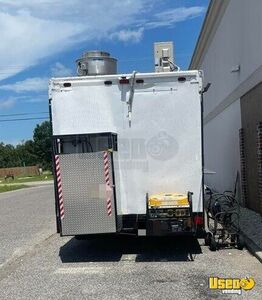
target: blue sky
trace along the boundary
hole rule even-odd
[[[157,41],[173,41],[175,49],[175,63],[183,69],[187,69],[199,34],[209,1],[205,0],[124,0],[32,0],[0,0],[0,25],[1,31],[0,60],[0,142],[16,144],[31,138],[34,126],[43,120],[35,120],[8,122],[1,122],[6,119],[19,118],[44,117],[48,114],[37,114],[48,111],[47,82],[50,77],[75,75],[75,60],[81,56],[84,51],[97,49],[110,52],[112,56],[118,59],[118,73],[128,73],[134,70],[142,72],[152,72],[154,67],[153,56],[153,43]],[[29,115],[13,116],[6,115],[27,113]]]

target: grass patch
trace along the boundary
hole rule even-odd
[[[14,181],[13,179],[9,178],[6,181],[4,178],[0,178],[0,183],[3,184],[23,183],[39,181],[42,181],[53,180],[53,175],[51,174],[42,174],[44,175],[27,176],[23,176],[15,177]]]
[[[8,192],[11,191],[20,189],[28,187],[29,186],[23,185],[19,184],[21,185],[6,185],[0,186],[0,193]]]

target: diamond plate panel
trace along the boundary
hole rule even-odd
[[[60,165],[62,180],[62,187],[64,202],[65,217],[62,221],[62,235],[75,235],[86,234],[109,233],[116,232],[115,213],[114,197],[113,193],[111,194],[112,206],[112,216],[107,216],[106,199],[106,189],[104,171],[104,167],[103,152],[96,152],[94,153],[64,154],[60,154]],[[112,166],[111,155],[109,155],[110,177],[110,181],[112,184]]]

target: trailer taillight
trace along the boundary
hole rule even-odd
[[[194,224],[197,225],[203,225],[203,216],[199,216],[197,215],[195,216],[194,217]]]
[[[178,77],[178,82],[185,82],[186,81],[186,77],[180,76],[182,77]]]
[[[129,79],[125,78],[121,78],[119,81],[120,84],[129,84]]]
[[[141,84],[145,82],[144,81],[143,79],[137,79],[136,82],[137,84]]]

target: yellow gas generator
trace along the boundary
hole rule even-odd
[[[192,226],[194,223],[192,219],[192,193],[188,192],[188,194],[170,193],[161,193],[149,196],[147,194],[147,224],[146,228],[147,232],[147,235],[158,236],[167,235],[175,233],[188,233],[192,232]]]

